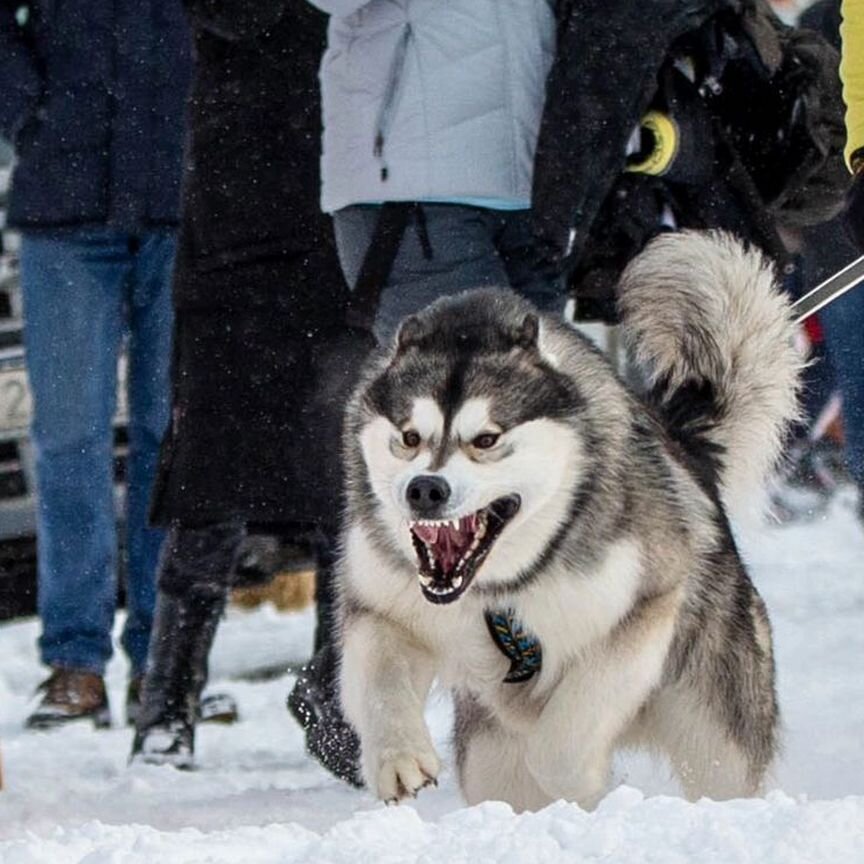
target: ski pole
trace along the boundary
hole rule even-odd
[[[792,308],[796,324],[801,322],[853,288],[864,280],[864,254],[824,281],[793,303]]]

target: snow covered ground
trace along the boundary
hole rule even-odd
[[[199,770],[184,774],[168,768],[126,767],[131,733],[119,724],[126,670],[120,658],[108,670],[116,727],[105,733],[83,727],[39,734],[21,731],[33,689],[43,675],[35,660],[36,622],[0,626],[0,736],[7,788],[0,796],[0,863],[5,864],[221,864],[226,861],[253,864],[416,862],[420,864],[570,862],[739,864],[863,864],[864,853],[864,534],[853,518],[849,497],[836,502],[828,517],[808,526],[757,529],[743,544],[755,578],[766,599],[775,629],[786,746],[771,791],[763,800],[688,803],[679,798],[666,766],[635,755],[623,758],[617,768],[617,786],[593,814],[562,802],[536,814],[514,815],[506,805],[494,802],[470,809],[462,807],[451,770],[438,788],[425,791],[413,806],[384,808],[366,794],[338,784],[304,755],[301,733],[284,709],[284,698],[294,680],[289,674],[263,683],[237,679],[254,668],[303,659],[311,640],[312,615],[280,615],[270,609],[247,612],[232,611],[220,631],[212,665],[212,684],[231,690],[241,702],[243,721],[233,727],[199,729]],[[429,709],[430,723],[441,748],[446,754],[450,709],[446,697],[439,695]]]

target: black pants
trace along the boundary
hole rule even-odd
[[[169,531],[164,544],[158,574],[158,590],[175,597],[204,601],[220,599],[224,602],[231,587],[246,533],[267,533],[307,544],[317,564],[316,597],[317,624],[314,651],[330,641],[332,635],[334,599],[333,570],[335,562],[337,529],[332,526],[301,530],[282,526],[246,526],[237,521],[192,528],[175,525]]]
[[[210,598],[225,597],[230,586],[242,542],[246,534],[245,527],[238,523],[225,523],[197,528],[171,527],[164,543],[158,574],[158,591],[177,597],[193,597]]]

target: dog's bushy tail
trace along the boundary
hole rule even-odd
[[[625,338],[634,356],[648,375],[651,393],[671,436],[685,446],[711,474],[727,509],[739,515],[751,513],[753,506],[762,504],[767,476],[779,457],[788,425],[797,416],[799,375],[803,360],[794,346],[795,329],[786,297],[778,290],[772,265],[759,251],[744,246],[731,235],[720,232],[686,231],[661,235],[630,263],[621,279],[619,301]]]

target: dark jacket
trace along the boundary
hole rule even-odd
[[[128,231],[177,223],[181,169],[184,107],[191,66],[189,40],[182,0],[0,0],[0,134],[14,144],[17,156],[9,214],[10,224],[26,229],[102,224]]]
[[[347,291],[335,253],[330,222],[319,209],[320,109],[317,72],[325,42],[326,17],[302,0],[186,0],[193,27],[196,57],[189,113],[189,142],[174,297],[176,309],[173,420],[164,444],[153,508],[154,520],[191,526],[233,519],[270,525],[334,522],[338,511],[341,412],[354,376],[372,340],[368,333],[354,333],[344,325]]]
[[[557,3],[558,27],[556,58],[547,80],[546,100],[535,159],[532,200],[537,237],[551,257],[560,259],[566,255],[577,258],[587,239],[589,230],[603,203],[624,168],[626,143],[657,90],[657,77],[672,42],[698,26],[723,5],[726,0],[647,0],[636,5],[630,0],[606,0],[600,8],[594,0],[561,0]]]
[[[803,226],[828,218],[841,206],[847,181],[842,162],[842,109],[836,72],[837,54],[818,37],[797,34],[779,23],[764,0],[658,0],[640,5],[637,24],[631,3],[611,0],[600,17],[581,0],[560,1],[558,54],[547,84],[547,100],[538,147],[534,184],[535,227],[546,254],[566,266],[580,317],[611,317],[614,313],[614,287],[621,269],[652,236],[673,220],[678,227],[724,228],[756,244],[782,264],[787,255],[776,226]],[[660,173],[625,173],[627,140],[648,107],[673,119],[677,133],[674,159]],[[643,146],[653,138],[643,135]]]

